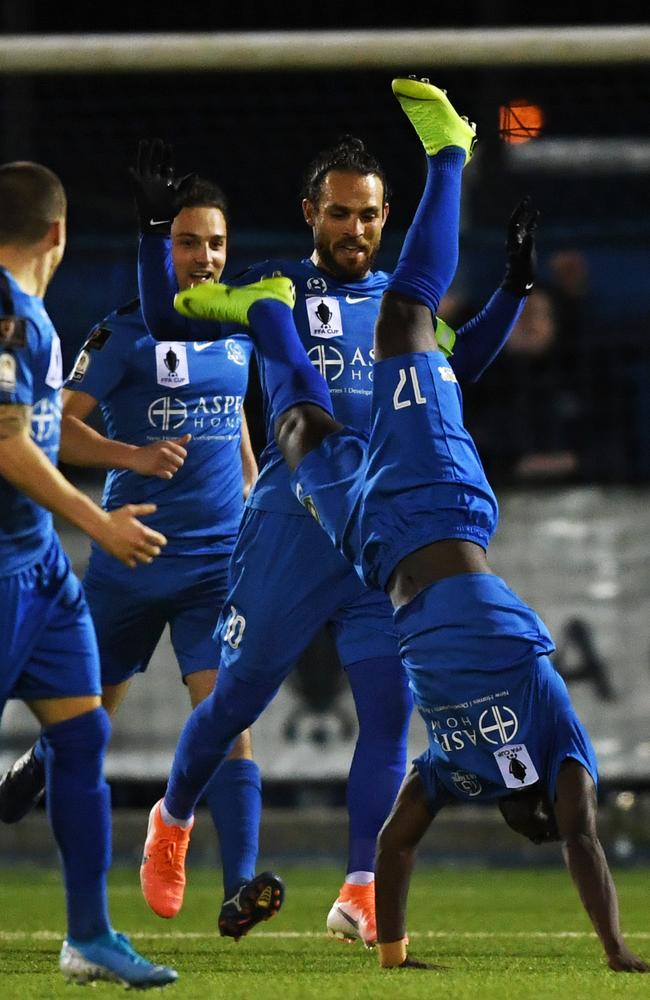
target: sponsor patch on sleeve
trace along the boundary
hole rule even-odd
[[[14,355],[8,352],[0,353],[0,391],[8,393],[13,393],[16,389],[17,376],[16,375],[16,361]]]
[[[99,326],[91,334],[84,345],[83,349],[87,351],[90,350],[101,351],[111,336],[111,331],[109,328]]]

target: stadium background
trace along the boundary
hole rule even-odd
[[[467,414],[502,499],[502,526],[492,550],[492,563],[546,618],[558,641],[557,663],[594,738],[603,773],[602,797],[608,846],[620,863],[647,860],[650,774],[649,599],[650,393],[650,226],[648,108],[650,93],[650,45],[644,58],[629,61],[442,66],[416,67],[448,90],[456,106],[477,121],[481,142],[465,188],[460,269],[446,317],[460,319],[485,300],[502,275],[505,222],[517,199],[530,193],[543,214],[538,246],[541,295],[524,324],[521,349],[498,362],[484,384],[466,392]],[[231,205],[231,241],[226,277],[264,256],[309,255],[311,244],[298,207],[301,172],[313,154],[344,132],[359,134],[385,165],[393,189],[392,208],[378,265],[390,270],[421,189],[423,166],[419,145],[393,103],[388,80],[411,70],[396,45],[394,60],[377,69],[296,70],[179,72],[5,73],[0,59],[1,160],[36,158],[61,175],[71,200],[68,254],[48,293],[47,304],[63,339],[68,367],[89,329],[111,309],[135,296],[136,234],[127,174],[139,137],[160,135],[174,145],[179,171],[196,170],[222,183]],[[344,780],[354,741],[354,712],[330,639],[322,634],[255,730],[256,751],[265,779],[266,841],[295,852],[314,853],[314,829],[324,854],[344,853]],[[145,678],[136,682],[117,718],[108,767],[114,798],[118,811],[118,851],[140,847],[141,808],[152,801],[162,784],[187,704],[167,642],[163,641]],[[183,11],[182,31],[309,31],[316,49],[319,29],[490,29],[521,24],[517,4],[468,2],[440,12],[423,3],[382,22],[362,4],[354,12],[333,3],[321,11],[254,10],[256,15]],[[49,34],[179,32],[178,16],[146,3],[104,12],[68,2],[62,11],[35,0],[19,4],[0,3],[3,36],[23,35],[36,43]],[[507,837],[495,849],[491,818],[470,819],[458,811],[430,848],[451,857],[482,850],[486,857],[514,850]],[[544,120],[537,139],[504,143],[499,109],[515,100],[540,108]],[[34,723],[21,705],[6,710],[0,740],[0,766],[7,764],[35,735]],[[8,853],[48,855],[39,814],[19,830],[0,830],[0,843]],[[647,13],[640,4],[620,4],[610,24],[643,24]],[[61,525],[66,546],[81,573],[88,547],[78,535]],[[546,4],[544,11],[526,15],[527,26],[560,25],[563,15]],[[98,497],[102,479],[66,469],[81,486]],[[256,445],[261,445],[258,396],[251,392]],[[412,750],[418,752],[424,741],[417,718],[412,728]],[[572,15],[571,24],[593,24],[593,14]],[[531,854],[522,846],[514,857],[529,862]],[[537,331],[545,345],[529,352]],[[359,378],[369,378],[369,365],[360,364]]]

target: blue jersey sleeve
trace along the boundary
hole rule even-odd
[[[146,326],[154,339],[162,341],[208,341],[221,339],[221,328],[219,324],[206,321],[191,320],[178,314],[173,307],[173,297],[179,291],[172,262],[170,238],[143,234],[140,239],[138,255],[138,284],[142,311]]]
[[[118,386],[123,377],[126,361],[134,343],[122,333],[112,328],[106,321],[93,329],[78,355],[73,368],[65,384],[65,389],[85,392],[100,402]]]
[[[0,403],[5,404],[31,405],[35,402],[34,395],[34,358],[38,356],[40,337],[38,330],[30,321],[22,317],[16,317],[13,321],[16,327],[4,337],[0,331]]]
[[[483,373],[501,351],[522,311],[526,299],[516,297],[499,287],[480,312],[457,331],[457,337],[453,352],[449,362],[460,382],[473,382],[478,380]]]

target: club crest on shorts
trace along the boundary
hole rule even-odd
[[[476,774],[460,770],[451,772],[451,778],[455,786],[459,791],[469,797],[474,797],[481,794],[482,786]]]

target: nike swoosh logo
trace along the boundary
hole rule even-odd
[[[532,282],[530,282],[525,285],[525,291],[530,291],[534,287],[534,283]]]
[[[371,298],[370,296],[362,297],[355,297],[348,294],[346,296],[346,302],[349,304],[354,304],[369,300]]]
[[[163,224],[169,224],[170,220],[168,219],[162,219],[158,220],[151,218],[149,222],[150,227],[151,226],[155,226]]]
[[[194,342],[194,350],[198,352],[202,351],[208,348],[213,345],[216,341],[211,341],[207,342]]]

